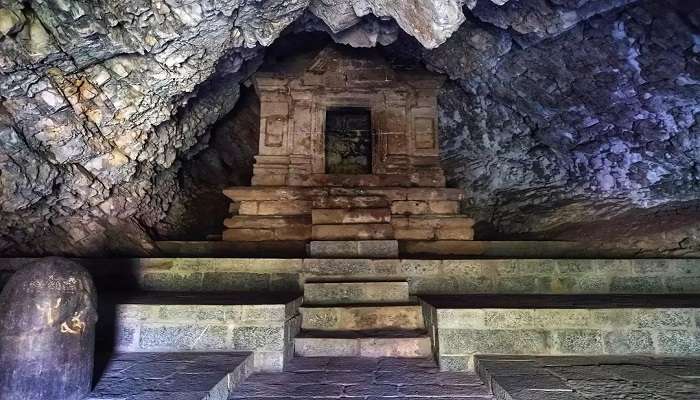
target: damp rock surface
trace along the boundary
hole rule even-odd
[[[74,262],[59,258],[46,258],[27,266],[12,276],[0,294],[0,394],[0,398],[8,400],[32,399],[41,400],[52,400],[56,399],[81,400],[90,390],[92,381],[97,297],[91,277],[85,269]]]
[[[205,232],[226,212],[192,212],[220,187],[246,181],[255,147],[248,129],[230,121],[248,118],[232,115],[241,94],[240,87],[261,64],[267,48],[283,37],[306,31],[357,47],[379,46],[398,61],[407,59],[450,77],[439,100],[442,158],[451,185],[464,188],[471,200],[464,207],[478,219],[476,238],[538,237],[549,238],[570,237],[581,223],[612,221],[659,227],[631,240],[673,251],[700,252],[697,211],[700,194],[700,35],[700,6],[679,0],[554,0],[424,0],[407,2],[311,0],[129,2],[70,0],[60,2],[7,0],[0,7],[0,255],[155,255],[155,240],[178,238],[206,240]],[[658,222],[679,209],[691,216],[668,229]],[[195,215],[207,220],[197,228]]]

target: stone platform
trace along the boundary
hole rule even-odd
[[[432,334],[434,349],[442,369],[457,371],[474,369],[474,356],[481,354],[579,355],[622,354],[648,354],[674,356],[700,355],[700,296],[648,295],[516,296],[471,295],[467,296],[422,296],[428,326]]]
[[[293,347],[291,343],[298,332],[301,322],[298,312],[300,299],[292,295],[258,295],[230,293],[203,296],[189,293],[125,293],[103,294],[100,299],[100,314],[98,346],[120,352],[242,352],[252,352],[252,367],[257,370],[276,371],[282,370],[286,361],[291,358]]]
[[[95,378],[97,384],[85,400],[226,400],[234,390],[239,385],[253,372],[253,356],[249,353],[121,353],[117,354],[100,354],[97,358]]]
[[[700,398],[700,358],[658,358],[639,356],[576,356],[554,357],[512,356],[478,356],[476,362],[478,374],[498,399],[513,400],[547,399],[558,400],[599,400],[622,399],[658,400],[696,400]]]
[[[462,241],[443,240],[439,241],[403,240],[399,243],[398,256],[392,258],[451,259],[478,258],[503,259],[599,259],[666,258],[664,254],[652,252],[648,249],[638,248],[617,248],[614,243],[603,241],[486,241],[482,240]],[[154,255],[161,257],[227,257],[232,258],[241,257],[260,258],[261,253],[268,257],[291,258],[301,258],[307,255],[305,241],[263,241],[255,242],[210,240],[212,241],[156,241],[158,249]],[[328,253],[310,254],[314,258],[373,258],[369,255],[362,257],[355,246],[349,246],[344,252],[332,257]]]
[[[258,241],[319,240],[343,241],[348,240],[473,240],[473,220],[460,214],[460,202],[464,197],[464,192],[459,189],[391,186],[376,186],[353,175],[339,181],[348,184],[336,187],[330,182],[323,186],[261,186],[228,188],[223,193],[233,201],[231,209],[233,215],[223,222],[227,228],[221,236],[224,241],[241,242]]]
[[[409,293],[414,296],[449,294],[557,294],[700,293],[700,260],[688,259],[493,259],[425,260],[403,259],[371,260],[363,259],[319,259],[203,258],[132,258],[128,259],[76,259],[79,263],[87,267],[100,290],[136,290],[190,292],[217,292],[226,291],[267,293],[284,292],[303,293],[304,282],[324,280],[404,280],[408,282]],[[0,270],[7,275],[27,264],[32,259],[0,259]]]
[[[433,400],[462,399],[476,399],[485,400],[493,398],[483,383],[473,374],[440,372],[434,361],[425,359],[365,358],[343,357],[345,358],[318,357],[316,358],[296,358],[290,362],[288,369],[282,373],[259,373],[252,376],[232,393],[230,399],[309,399],[313,398],[336,399],[345,399],[350,398],[380,400],[385,399],[399,400],[420,398]]]

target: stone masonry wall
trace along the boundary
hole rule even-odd
[[[438,354],[441,370],[470,370],[474,369],[473,356],[478,354],[588,355],[599,354],[638,354],[684,356],[700,354],[700,308],[639,308],[567,309],[439,309],[428,306],[437,319],[432,323],[436,325]]]
[[[119,352],[171,352],[250,351],[254,353],[254,365],[256,370],[271,371],[281,371],[286,362],[293,356],[293,339],[299,331],[301,321],[298,312],[301,298],[286,304],[246,305],[171,305],[121,304],[117,305],[114,331],[116,331],[115,350]]]
[[[568,260],[542,259],[513,260],[369,260],[279,259],[189,258],[136,258],[105,260],[78,260],[92,272],[99,289],[218,292],[223,291],[266,292],[302,292],[303,284],[308,278],[388,278],[392,280],[408,280],[411,295],[489,293],[592,294],[601,293],[700,293],[700,259],[630,259],[618,260],[590,259]],[[0,259],[0,273],[19,269],[31,259]]]

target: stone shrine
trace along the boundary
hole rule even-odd
[[[351,246],[358,256],[394,257],[398,255],[398,241],[414,241],[473,240],[472,219],[460,214],[460,202],[464,197],[463,190],[446,188],[444,174],[440,165],[437,114],[437,94],[444,78],[424,71],[393,69],[375,50],[358,50],[334,45],[324,48],[315,57],[280,65],[258,72],[254,77],[255,88],[260,99],[260,138],[251,187],[232,187],[223,191],[232,201],[232,216],[224,221],[223,240],[240,242],[281,241],[311,241],[311,252],[317,255],[352,255],[343,246]]]

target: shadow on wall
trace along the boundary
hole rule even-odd
[[[250,185],[255,154],[257,154],[259,129],[259,100],[253,87],[242,86],[239,100],[231,112],[216,123],[209,134],[207,147],[192,158],[183,162],[179,177],[181,189],[169,210],[167,216],[155,228],[155,240],[205,240],[208,235],[221,233],[222,222],[228,215],[229,200],[221,193],[224,188],[229,186]]]

